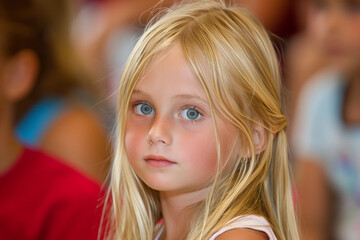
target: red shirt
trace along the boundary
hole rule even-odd
[[[100,189],[99,185],[62,163],[40,152],[25,148],[21,156],[9,171],[0,176],[0,239],[13,240],[44,239],[75,240],[87,239],[85,240],[97,239],[97,235],[101,213],[101,209],[99,209],[100,198]]]

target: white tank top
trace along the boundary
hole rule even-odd
[[[254,215],[247,215],[245,216],[240,216],[235,218],[230,221],[228,225],[221,229],[212,236],[209,240],[215,240],[218,236],[227,231],[234,229],[242,228],[246,228],[259,231],[266,233],[269,238],[269,240],[277,240],[277,239],[268,222],[263,217]]]
[[[212,236],[209,240],[215,240],[218,236],[227,231],[234,229],[242,228],[246,228],[259,231],[266,233],[269,238],[269,240],[277,240],[277,239],[268,222],[263,217],[254,215],[247,215],[245,216],[240,216],[235,218],[230,221],[228,225],[221,229]],[[154,240],[159,240],[162,233],[163,233],[164,229],[164,225],[161,225],[158,233]]]

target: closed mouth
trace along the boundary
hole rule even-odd
[[[148,164],[153,167],[161,168],[163,167],[167,167],[176,164],[176,163],[165,158],[161,156],[156,156],[153,155],[149,156],[144,159],[146,162]]]

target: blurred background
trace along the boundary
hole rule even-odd
[[[227,0],[231,4],[246,9],[262,22],[271,34],[278,53],[284,86],[284,101],[289,121],[288,130],[291,158],[295,180],[294,195],[301,231],[302,239],[332,239],[359,240],[360,233],[360,0]],[[101,183],[106,183],[106,173],[110,163],[112,146],[112,133],[116,115],[117,89],[126,60],[149,20],[161,10],[174,4],[179,0],[65,0],[65,8],[42,9],[49,12],[43,19],[42,29],[54,29],[43,32],[41,36],[55,43],[48,46],[53,60],[45,60],[42,64],[51,70],[41,78],[48,79],[52,75],[59,79],[47,84],[34,83],[26,96],[21,99],[14,122],[17,136],[23,144],[30,145],[58,158],[89,178]],[[0,20],[0,32],[4,28],[2,24],[10,19]],[[35,122],[42,127],[34,134]],[[16,24],[10,24],[7,28],[16,28]]]

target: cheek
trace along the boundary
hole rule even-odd
[[[125,144],[126,152],[130,161],[131,161],[137,157],[141,152],[141,148],[146,137],[146,133],[143,129],[136,126],[132,121],[128,121],[126,124],[125,133]]]
[[[354,51],[356,48],[356,52],[359,53],[360,51],[360,16],[359,16],[350,23],[350,27],[348,29],[348,33],[349,37],[347,37],[351,40]]]
[[[342,37],[344,49],[346,51],[345,53],[344,60],[343,58],[341,62],[338,62],[345,72],[358,72],[359,67],[360,63],[360,17],[356,17],[358,18],[353,18],[348,21],[346,25],[346,26],[343,27],[343,32]]]
[[[219,136],[221,144],[221,153],[222,165],[227,164],[225,168],[232,166],[233,163],[237,156],[237,155],[241,154],[240,149],[240,141],[238,138],[238,133],[237,129],[233,125],[228,122],[226,122],[222,121],[219,125],[220,126],[219,131],[220,136]]]
[[[327,18],[329,13],[325,11],[321,11],[312,8],[308,10],[306,18],[306,27],[307,33],[309,36],[311,40],[311,44],[315,44],[318,46],[322,46],[327,39],[328,29],[328,22]]]
[[[319,17],[317,17],[312,20],[311,23],[308,23],[308,32],[310,36],[313,40],[315,44],[320,45],[324,42],[326,38],[326,34],[324,30],[325,25],[321,16]]]
[[[216,168],[217,164],[217,158],[216,143],[214,135],[211,129],[211,131],[195,134],[193,133],[183,139],[179,145],[179,149],[183,149],[185,151],[179,151],[183,159],[186,159],[192,167],[194,169],[197,171],[201,169],[203,173],[204,172],[214,172]]]

